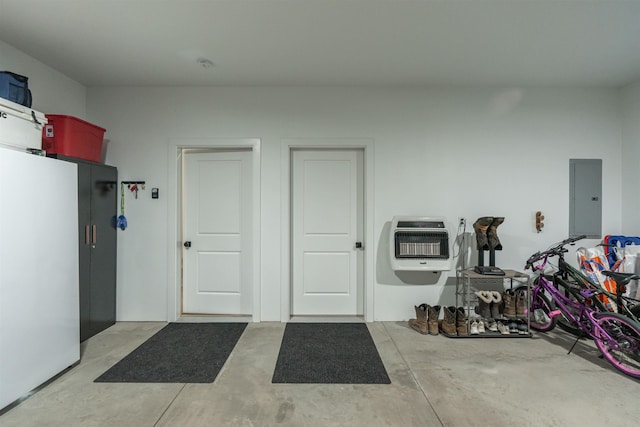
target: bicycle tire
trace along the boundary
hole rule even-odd
[[[534,295],[532,294],[529,295],[530,306],[527,311],[529,319],[529,324],[531,329],[541,332],[546,332],[554,329],[557,323],[556,318],[551,316],[548,314],[555,310],[555,305],[544,293],[539,292]],[[514,293],[523,293],[532,291],[525,286],[521,286],[514,289]]]
[[[595,328],[593,335],[594,340],[603,357],[618,370],[627,375],[636,378],[640,378],[640,324],[623,315],[616,313],[612,313],[601,312],[595,314],[595,319],[598,324],[612,339],[603,334],[600,329]]]

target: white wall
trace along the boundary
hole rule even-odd
[[[85,119],[86,111],[86,88],[82,85],[50,67],[25,54],[0,40],[0,70],[13,72],[29,78],[29,85],[33,98],[32,109],[48,114],[60,114],[76,116]]]
[[[506,216],[506,222],[497,230],[505,249],[496,255],[498,266],[521,270],[527,256],[568,235],[569,158],[603,158],[603,234],[619,233],[621,226],[621,129],[618,92],[614,90],[549,89],[480,89],[264,88],[222,88],[200,87],[140,88],[111,87],[88,89],[88,118],[106,128],[109,144],[107,163],[118,166],[121,180],[146,179],[148,189],[136,200],[127,194],[126,214],[130,227],[118,235],[118,320],[163,320],[167,318],[167,275],[168,229],[174,224],[167,224],[168,150],[170,138],[209,137],[254,137],[262,140],[261,207],[262,321],[280,321],[281,173],[281,140],[299,137],[372,138],[375,142],[375,207],[373,215],[376,242],[365,242],[375,253],[375,320],[400,320],[412,317],[414,303],[453,304],[452,280],[429,273],[396,275],[390,270],[387,252],[388,223],[394,215],[439,215],[448,217],[452,234],[458,217],[467,217],[469,225],[480,215]],[[546,214],[544,233],[535,234],[533,216],[537,209]],[[160,200],[150,199],[150,187],[160,187]]]
[[[629,236],[640,236],[640,192],[638,188],[640,181],[640,81],[621,90],[623,139],[622,148],[622,187],[623,191],[622,206],[622,234]]]
[[[620,90],[540,89],[431,90],[425,89],[308,88],[95,88],[89,89],[0,40],[0,68],[28,76],[34,99],[33,108],[42,112],[72,115],[90,120],[108,129],[106,138],[110,140],[107,162],[118,166],[121,179],[145,179],[149,185],[137,201],[127,194],[127,216],[132,226],[119,234],[118,320],[163,320],[167,318],[167,274],[168,231],[166,199],[169,139],[185,137],[256,137],[262,139],[262,320],[280,320],[280,207],[281,139],[299,137],[366,137],[375,140],[375,206],[373,217],[377,241],[366,246],[375,250],[375,319],[396,320],[411,317],[413,303],[453,304],[453,281],[430,273],[395,275],[387,262],[388,222],[396,214],[443,215],[449,219],[452,234],[458,217],[467,217],[469,226],[477,216],[492,215],[507,217],[498,232],[506,249],[497,255],[498,266],[521,269],[524,259],[532,252],[566,236],[568,228],[568,158],[603,158],[604,186],[603,234],[638,234],[640,197],[635,188],[640,176],[640,126],[640,83]],[[543,234],[533,231],[533,211],[542,209],[547,217]],[[160,187],[160,200],[150,200],[150,187]],[[621,212],[606,206],[623,206]]]

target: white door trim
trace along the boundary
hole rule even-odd
[[[374,289],[376,244],[374,234],[374,140],[367,138],[289,138],[282,140],[281,145],[281,302],[281,322],[288,322],[291,317],[291,217],[291,196],[290,187],[291,165],[291,151],[297,148],[314,149],[312,148],[359,149],[364,150],[364,232],[365,236],[363,244],[365,249],[364,260],[364,321],[369,322],[374,322]]]
[[[252,322],[260,322],[261,314],[260,302],[261,298],[260,270],[261,258],[260,254],[261,218],[260,191],[261,139],[253,138],[172,138],[169,142],[168,158],[167,219],[169,241],[167,259],[167,322],[175,321],[180,317],[182,292],[181,287],[181,256],[182,252],[181,221],[181,182],[182,176],[181,163],[182,149],[225,149],[251,148],[252,152],[252,164],[253,172],[252,193],[253,211],[252,220],[253,234],[252,238],[253,262],[253,293],[252,297],[253,305]]]

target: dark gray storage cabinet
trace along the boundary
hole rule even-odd
[[[79,254],[80,317],[80,341],[84,341],[114,324],[116,317],[116,277],[117,231],[115,224],[117,209],[117,168],[58,155],[51,155],[56,158],[78,164]]]

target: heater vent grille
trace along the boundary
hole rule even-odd
[[[391,268],[395,271],[447,271],[451,269],[450,244],[449,234],[446,225],[445,218],[441,217],[401,216],[395,216],[390,225],[389,244],[389,253]]]
[[[449,259],[449,250],[448,233],[444,232],[395,232],[395,258],[426,259]]]

